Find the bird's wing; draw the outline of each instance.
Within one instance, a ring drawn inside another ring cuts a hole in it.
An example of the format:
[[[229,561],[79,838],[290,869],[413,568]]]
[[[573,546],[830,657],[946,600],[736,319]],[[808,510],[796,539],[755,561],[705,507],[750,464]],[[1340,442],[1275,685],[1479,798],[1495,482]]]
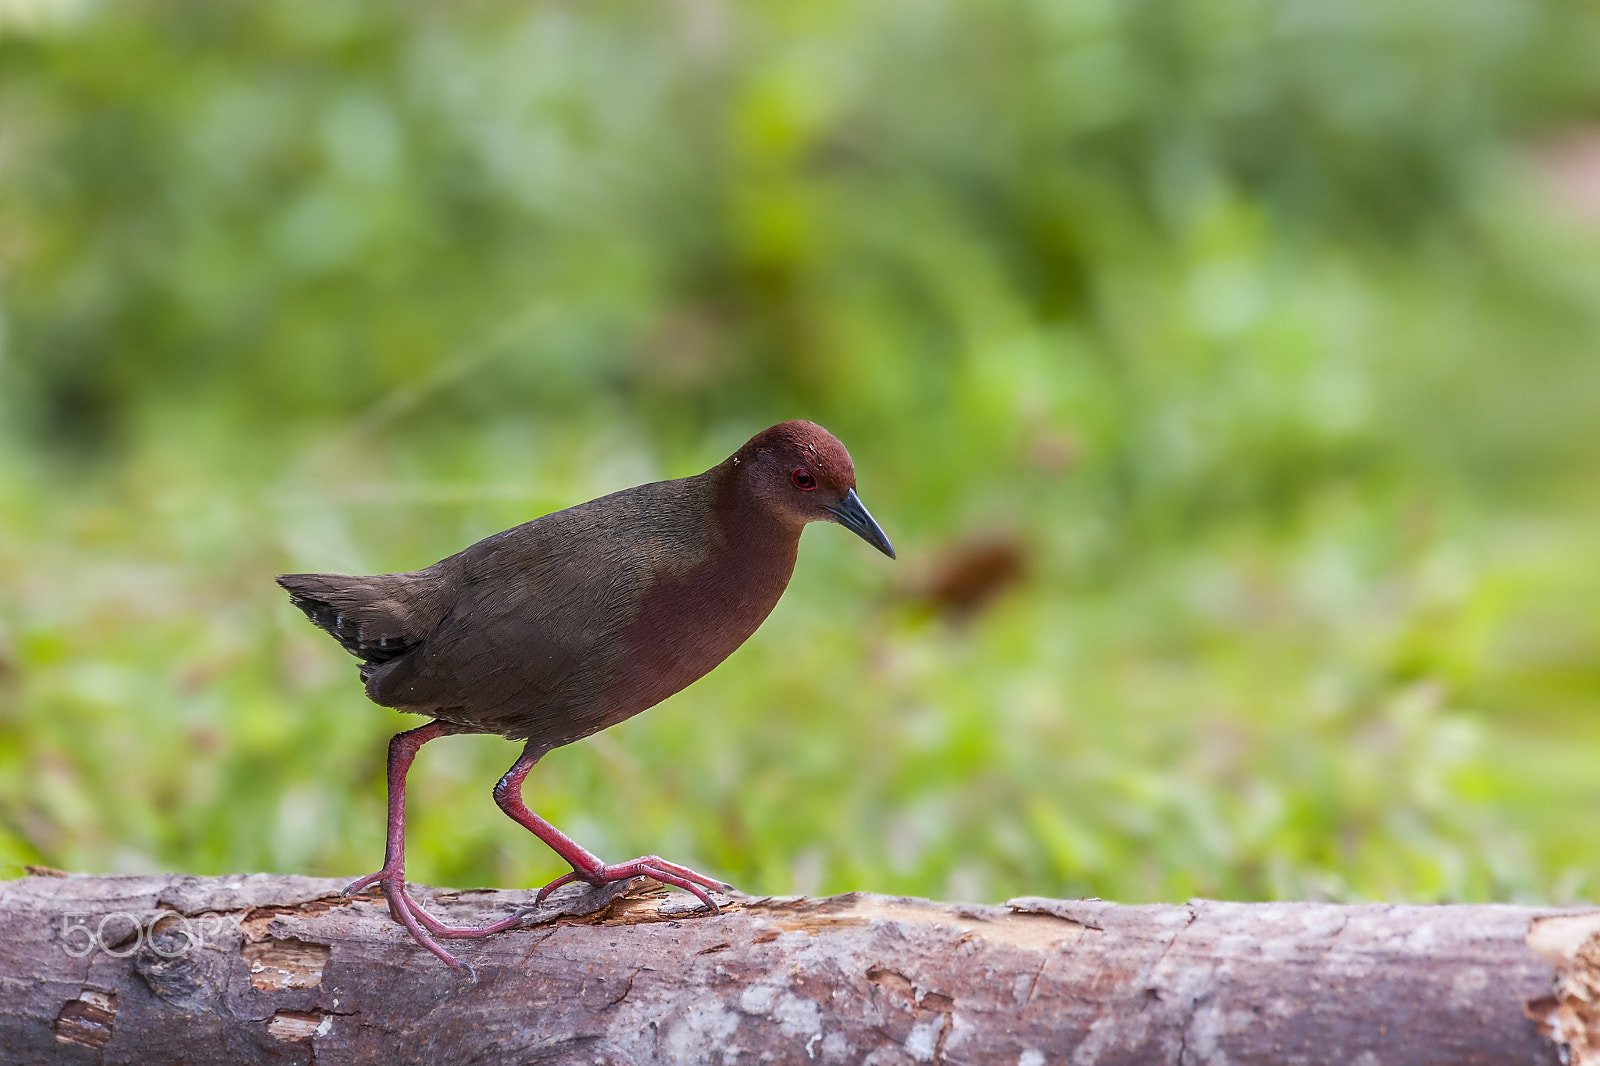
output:
[[[483,541],[436,565],[452,575],[455,590],[449,609],[414,652],[369,675],[368,695],[382,705],[419,710],[447,709],[485,731],[504,731],[501,721],[526,715],[557,716],[593,703],[616,673],[625,651],[617,637],[636,616],[646,593],[662,573],[684,564],[686,535],[670,518],[673,508],[661,506],[683,490],[674,482],[636,488],[546,516]]]

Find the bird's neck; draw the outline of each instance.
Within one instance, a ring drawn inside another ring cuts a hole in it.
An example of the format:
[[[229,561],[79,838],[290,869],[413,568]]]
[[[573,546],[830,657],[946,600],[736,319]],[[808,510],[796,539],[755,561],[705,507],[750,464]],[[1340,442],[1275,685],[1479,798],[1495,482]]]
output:
[[[712,487],[712,506],[723,544],[722,553],[728,564],[742,570],[753,570],[777,584],[774,600],[786,584],[793,569],[803,525],[776,511],[752,488],[747,468],[735,456],[706,473]]]

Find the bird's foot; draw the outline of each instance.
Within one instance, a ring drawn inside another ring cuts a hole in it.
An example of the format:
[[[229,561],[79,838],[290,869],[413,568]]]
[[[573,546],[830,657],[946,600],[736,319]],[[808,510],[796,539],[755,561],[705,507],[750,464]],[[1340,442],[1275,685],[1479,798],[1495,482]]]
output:
[[[436,941],[435,937],[460,939],[485,937],[516,925],[520,918],[520,914],[478,927],[458,927],[446,925],[433,917],[420,904],[406,893],[403,869],[384,869],[356,880],[341,895],[349,896],[378,883],[389,904],[392,916],[404,925],[418,943],[433,953],[453,969],[475,978],[472,968],[459,960]]]
[[[556,889],[571,882],[581,880],[597,887],[613,882],[646,875],[659,882],[685,890],[697,896],[713,914],[721,912],[706,890],[711,889],[726,893],[733,891],[732,886],[698,873],[688,868],[653,855],[638,858],[624,863],[598,866],[591,870],[577,869],[552,881],[538,891],[535,901],[536,905],[544,902],[548,895]]]

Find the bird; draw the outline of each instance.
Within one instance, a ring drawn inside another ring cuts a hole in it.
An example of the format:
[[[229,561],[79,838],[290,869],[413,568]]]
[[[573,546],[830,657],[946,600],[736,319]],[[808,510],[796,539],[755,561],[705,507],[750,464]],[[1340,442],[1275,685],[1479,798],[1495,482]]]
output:
[[[496,734],[524,744],[521,754],[492,790],[499,809],[555,851],[573,870],[539,889],[536,905],[561,885],[580,880],[596,886],[643,875],[694,894],[712,913],[718,909],[707,890],[731,891],[731,886],[654,855],[608,865],[524,805],[522,783],[543,755],[639,714],[705,675],[748,639],[771,612],[791,580],[803,527],[818,520],[840,524],[892,559],[896,550],[857,495],[853,463],[846,448],[827,430],[809,421],[786,421],[757,433],[727,459],[701,474],[624,489],[496,533],[422,570],[379,575],[285,574],[276,579],[295,607],[358,659],[366,694],[376,704],[432,719],[391,738],[387,761],[388,817],[384,866],[347,887],[346,896],[378,884],[393,915],[420,944],[456,971],[471,971],[438,941],[488,936],[517,924],[520,914],[478,927],[454,927],[436,920],[404,890],[406,775],[421,746],[436,738],[458,734]]]

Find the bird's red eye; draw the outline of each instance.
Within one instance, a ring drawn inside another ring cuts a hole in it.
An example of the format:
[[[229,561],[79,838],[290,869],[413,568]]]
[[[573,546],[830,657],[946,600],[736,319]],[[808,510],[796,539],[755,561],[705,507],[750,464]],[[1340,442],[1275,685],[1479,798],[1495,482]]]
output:
[[[798,488],[804,491],[813,491],[817,486],[817,480],[805,468],[801,467],[795,469],[792,474],[792,482]]]

